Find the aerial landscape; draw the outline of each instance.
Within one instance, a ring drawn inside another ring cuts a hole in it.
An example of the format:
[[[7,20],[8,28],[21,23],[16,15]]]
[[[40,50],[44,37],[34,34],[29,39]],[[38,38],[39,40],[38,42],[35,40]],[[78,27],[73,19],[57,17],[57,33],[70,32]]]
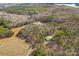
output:
[[[79,5],[79,4],[65,4],[49,3],[0,3],[0,56],[79,56],[79,7],[78,9]],[[71,6],[72,5],[74,6]]]

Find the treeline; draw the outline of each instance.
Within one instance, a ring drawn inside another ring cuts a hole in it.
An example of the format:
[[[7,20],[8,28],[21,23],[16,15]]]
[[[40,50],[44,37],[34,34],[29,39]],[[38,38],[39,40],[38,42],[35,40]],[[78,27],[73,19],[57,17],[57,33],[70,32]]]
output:
[[[45,7],[33,7],[29,6],[31,7],[27,6],[13,6],[11,7],[4,8],[3,7],[2,12],[3,10],[9,13],[16,14],[21,14],[25,15],[31,13],[31,14],[35,14],[41,12],[42,13],[43,12],[47,12],[48,10],[48,8],[47,7],[43,8]]]

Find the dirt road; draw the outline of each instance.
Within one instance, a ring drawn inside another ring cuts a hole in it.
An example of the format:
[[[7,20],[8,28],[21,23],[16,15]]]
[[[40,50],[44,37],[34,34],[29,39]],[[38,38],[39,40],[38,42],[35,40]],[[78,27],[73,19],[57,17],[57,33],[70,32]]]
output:
[[[0,55],[4,55],[2,56],[7,55],[13,55],[11,56],[17,55],[15,56],[22,55],[27,55],[28,50],[28,46],[25,42],[25,41],[21,39],[16,37],[16,36],[18,33],[22,28],[23,27],[20,27],[11,29],[14,33],[14,35],[12,37],[8,38],[0,39]]]

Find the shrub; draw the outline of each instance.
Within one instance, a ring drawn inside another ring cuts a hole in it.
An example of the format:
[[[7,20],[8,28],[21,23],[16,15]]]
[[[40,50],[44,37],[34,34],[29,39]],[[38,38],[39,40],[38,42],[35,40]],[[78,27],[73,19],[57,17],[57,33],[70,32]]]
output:
[[[47,23],[54,26],[58,26],[59,24],[55,22],[49,22]]]
[[[70,17],[71,20],[77,20],[75,21],[79,22],[79,14],[71,14]]]
[[[52,16],[47,16],[47,18],[52,19],[56,18],[57,17],[50,15]]]
[[[13,33],[9,30],[8,29],[1,26],[0,27],[0,38],[10,37]]]
[[[45,56],[46,54],[43,48],[44,47],[41,47],[39,48],[32,53],[31,55],[34,56]]]
[[[65,34],[65,36],[70,37],[68,38],[72,38],[75,37],[75,33],[65,27],[63,30]]]
[[[0,18],[0,38],[10,37],[13,33],[9,30],[10,26],[10,25],[12,22],[7,19],[4,18]]]
[[[0,26],[2,26],[6,28],[9,28],[12,22],[7,19],[3,18],[0,18]]]
[[[64,31],[59,31],[56,33],[56,37],[60,37],[65,35]]]

